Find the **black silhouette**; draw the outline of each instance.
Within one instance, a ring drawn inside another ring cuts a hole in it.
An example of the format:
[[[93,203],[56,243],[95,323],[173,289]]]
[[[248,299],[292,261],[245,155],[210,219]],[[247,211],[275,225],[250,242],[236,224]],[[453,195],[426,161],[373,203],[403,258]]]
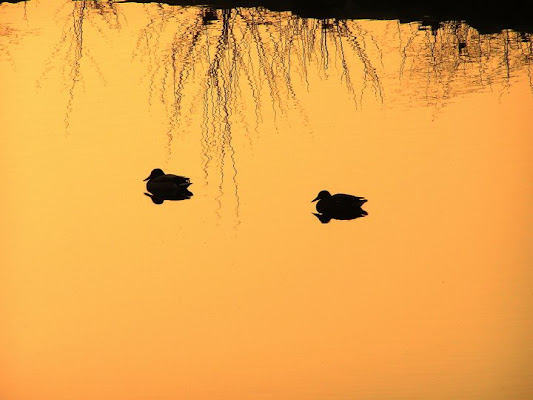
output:
[[[533,10],[533,2],[529,0],[508,0],[504,5],[496,6],[484,0],[471,0],[467,2],[458,0],[449,0],[445,2],[439,2],[423,0],[406,0],[399,2],[395,0],[384,0],[377,2],[353,0],[205,0],[167,0],[163,2],[172,5],[198,5],[207,6],[213,9],[225,9],[253,7],[263,7],[272,11],[290,11],[294,14],[304,18],[329,19],[377,19],[398,20],[402,22],[411,22],[416,21],[437,28],[441,22],[450,21],[465,21],[483,33],[494,33],[499,32],[503,29],[511,29],[523,32],[533,32],[533,21],[531,17]],[[153,0],[134,0],[134,2],[143,3],[153,2]]]
[[[316,208],[318,212],[313,214],[323,223],[328,223],[331,219],[344,220],[350,220],[366,216],[368,213],[360,207],[368,201],[365,198],[341,193],[332,195],[327,191],[323,189],[312,202],[317,201]]]
[[[166,200],[178,201],[190,199],[194,194],[187,189],[179,189],[179,188],[172,191],[162,192],[156,192],[156,194],[150,193],[143,193],[147,196],[151,198],[154,204],[162,204]]]
[[[144,194],[150,197],[155,204],[161,204],[166,200],[183,200],[190,199],[194,194],[187,189],[191,184],[190,179],[186,177],[170,174],[166,174],[160,169],[154,169],[149,176],[143,181],[148,181],[146,186],[149,193]]]

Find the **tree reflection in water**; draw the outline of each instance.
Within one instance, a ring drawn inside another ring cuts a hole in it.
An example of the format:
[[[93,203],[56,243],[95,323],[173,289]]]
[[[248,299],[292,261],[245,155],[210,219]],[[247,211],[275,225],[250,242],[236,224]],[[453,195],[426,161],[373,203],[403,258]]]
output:
[[[266,111],[273,113],[275,127],[277,119],[287,117],[287,110],[299,110],[305,122],[305,113],[298,100],[297,87],[309,87],[311,71],[324,79],[333,77],[341,80],[356,106],[361,108],[369,97],[383,104],[388,98],[384,77],[390,68],[390,54],[401,54],[401,62],[395,67],[400,81],[415,82],[403,88],[406,100],[423,99],[437,110],[450,99],[473,89],[480,90],[502,80],[510,84],[513,72],[531,65],[531,36],[509,31],[491,35],[482,35],[465,23],[452,21],[433,29],[416,23],[406,24],[390,21],[385,35],[372,33],[368,25],[355,20],[315,19],[298,17],[289,12],[274,12],[259,8],[209,9],[159,5],[145,8],[150,15],[150,23],[140,32],[135,55],[148,64],[146,79],[149,83],[150,103],[157,94],[169,114],[168,153],[170,158],[173,136],[190,124],[190,118],[197,104],[203,103],[202,144],[205,182],[210,183],[214,176],[218,177],[218,202],[222,198],[226,170],[230,172],[238,208],[237,170],[231,126],[241,124],[249,139],[256,133]],[[270,99],[269,105],[263,103],[265,98]]]
[[[530,78],[530,84],[533,92],[533,84],[531,80],[531,64],[533,60],[533,40],[532,35],[505,30],[498,34],[482,35],[476,30],[464,22],[451,21],[441,25],[436,31],[430,28],[418,27],[408,45],[402,50],[403,58],[399,75],[401,79],[425,81],[424,85],[418,88],[417,98],[425,98],[429,106],[442,107],[453,97],[471,92],[484,90],[494,84],[502,84],[503,89],[508,88],[514,76],[519,70],[526,69]]]
[[[401,24],[397,21],[369,21],[302,18],[287,12],[275,12],[260,8],[215,9],[207,7],[185,7],[151,3],[142,6],[148,22],[139,29],[132,57],[146,66],[141,81],[147,83],[148,105],[162,104],[168,117],[167,140],[167,159],[172,157],[173,141],[178,132],[187,131],[201,108],[201,141],[205,184],[218,188],[219,213],[225,189],[229,184],[234,195],[237,220],[239,203],[237,165],[233,133],[236,123],[243,129],[251,145],[267,113],[271,117],[276,130],[279,119],[288,118],[288,110],[297,110],[302,121],[306,122],[305,109],[300,103],[298,90],[309,88],[311,75],[342,82],[357,108],[363,107],[366,101],[376,101],[386,107],[390,102],[413,101],[420,105],[421,100],[438,109],[446,104],[449,99],[473,90],[483,90],[496,84],[504,92],[518,71],[526,69],[531,82],[531,63],[533,59],[533,35],[506,30],[496,34],[482,34],[464,22],[449,21],[434,28],[416,23]],[[130,4],[95,0],[69,2],[57,11],[56,19],[64,21],[62,38],[51,53],[37,85],[41,85],[50,70],[58,67],[57,60],[62,60],[64,87],[67,97],[65,124],[67,133],[78,87],[83,84],[82,64],[88,64],[105,83],[105,77],[84,41],[89,34],[105,38],[108,31],[120,29]],[[398,90],[398,84],[403,96],[387,95]]]
[[[0,61],[6,61],[11,65],[12,70],[16,70],[16,63],[11,51],[12,47],[19,46],[21,42],[20,39],[23,35],[27,34],[27,31],[20,31],[12,26],[14,24],[2,24],[0,21]],[[27,3],[23,2],[18,6],[22,8],[22,19],[26,24],[28,23],[27,8]]]
[[[376,70],[366,52],[366,45],[359,42],[354,32],[356,25],[351,26],[346,21],[302,19],[287,12],[274,13],[258,8],[215,10],[208,8],[181,8],[161,5],[146,12],[157,10],[157,14],[150,17],[150,23],[140,32],[135,55],[148,64],[149,100],[151,105],[156,94],[167,109],[169,115],[168,144],[168,157],[171,155],[173,136],[190,121],[191,110],[201,101],[203,105],[202,140],[204,173],[206,183],[213,176],[218,176],[219,202],[223,194],[226,166],[230,166],[231,180],[238,208],[237,170],[231,127],[237,123],[243,127],[250,142],[253,130],[257,135],[265,107],[270,107],[275,127],[278,119],[287,117],[287,110],[297,109],[305,120],[305,113],[299,102],[293,80],[294,75],[308,86],[309,64],[319,65],[319,71],[326,79],[333,69],[330,64],[340,65],[340,77],[356,106],[362,102],[363,95],[370,86],[375,96],[382,101],[382,86]],[[363,85],[355,92],[352,75],[358,66],[351,66],[347,51],[355,52],[361,65]],[[263,104],[264,94],[271,100],[270,105]],[[165,34],[168,29],[173,30],[172,35]],[[186,108],[186,94],[190,97]],[[250,114],[254,125],[250,127]],[[212,168],[217,170],[216,174],[211,173]]]
[[[54,69],[59,68],[63,79],[63,90],[68,93],[64,121],[66,135],[68,136],[70,129],[70,117],[72,113],[76,94],[79,85],[84,85],[82,70],[82,60],[87,60],[100,79],[105,83],[104,73],[100,70],[97,60],[92,56],[90,47],[84,45],[84,35],[86,31],[95,29],[101,37],[106,38],[106,30],[111,29],[119,29],[121,25],[118,7],[111,1],[76,1],[67,3],[57,10],[54,20],[62,24],[62,33],[60,41],[54,48],[44,64],[44,69],[36,84],[37,88],[41,88],[49,73]],[[62,60],[62,64],[58,65],[57,59]]]

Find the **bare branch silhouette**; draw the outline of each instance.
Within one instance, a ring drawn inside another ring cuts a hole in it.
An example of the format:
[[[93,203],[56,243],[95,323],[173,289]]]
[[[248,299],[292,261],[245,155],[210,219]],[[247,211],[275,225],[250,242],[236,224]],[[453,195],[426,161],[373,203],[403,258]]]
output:
[[[115,3],[111,1],[84,0],[72,2],[70,10],[66,3],[57,9],[55,18],[59,21],[63,20],[60,39],[45,62],[43,71],[36,83],[36,88],[41,88],[44,82],[53,69],[60,67],[63,81],[63,87],[67,94],[67,98],[64,117],[65,135],[69,136],[71,115],[73,111],[76,94],[79,86],[83,84],[83,67],[85,58],[101,80],[106,85],[106,80],[103,72],[100,68],[97,61],[92,55],[90,47],[85,45],[85,33],[87,29],[87,24],[98,32],[100,38],[106,39],[107,29],[121,29],[121,15]],[[57,59],[63,59],[63,65],[57,65]],[[104,21],[104,27],[100,26],[100,21]]]
[[[201,155],[205,186],[217,190],[218,212],[222,214],[223,199],[231,196],[237,221],[239,215],[238,164],[237,143],[244,142],[251,149],[265,122],[279,132],[281,123],[286,122],[296,110],[309,132],[306,111],[300,102],[300,91],[309,91],[315,79],[335,79],[342,84],[357,110],[368,100],[383,106],[396,101],[423,101],[437,110],[445,106],[452,98],[474,91],[491,89],[496,83],[505,93],[518,73],[525,70],[533,91],[531,64],[533,57],[533,35],[506,30],[498,34],[483,34],[464,22],[454,21],[425,26],[418,23],[380,22],[380,31],[372,32],[373,25],[359,20],[302,18],[288,11],[276,12],[259,7],[218,9],[204,6],[186,7],[153,3],[142,5],[147,22],[139,31],[131,60],[142,63],[145,72],[138,79],[146,86],[148,107],[161,104],[167,118],[166,135],[167,162],[172,158],[177,136],[186,134],[197,114],[201,119]],[[127,21],[124,11],[128,4],[109,1],[86,0],[67,3],[57,10],[56,19],[63,24],[58,44],[53,48],[37,83],[39,88],[53,69],[60,69],[66,94],[65,130],[68,134],[76,97],[84,84],[84,74],[90,69],[105,84],[105,75],[87,43],[88,33],[97,33],[99,40],[111,40],[110,30],[120,30]],[[402,96],[389,96],[391,85],[401,85]],[[4,46],[1,32],[13,39],[17,34],[0,27],[0,46]],[[241,137],[236,137],[237,126]]]

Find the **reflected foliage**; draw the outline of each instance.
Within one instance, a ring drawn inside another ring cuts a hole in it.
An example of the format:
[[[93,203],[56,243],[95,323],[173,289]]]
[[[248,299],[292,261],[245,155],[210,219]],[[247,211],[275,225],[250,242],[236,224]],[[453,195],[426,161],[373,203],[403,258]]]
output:
[[[16,63],[12,53],[13,49],[21,45],[22,40],[21,40],[24,35],[28,34],[28,30],[18,30],[21,28],[15,28],[13,24],[9,21],[6,23],[0,22],[0,62],[7,62],[10,66],[12,70],[16,70]],[[27,12],[27,2],[23,2],[16,5],[15,4],[9,5],[10,8],[14,8],[18,10],[22,19],[27,23],[28,19]],[[7,8],[7,4],[3,6]]]
[[[376,69],[367,52],[367,44],[356,37],[363,32],[357,25],[351,25],[345,21],[304,19],[288,13],[273,13],[259,8],[243,8],[225,9],[169,7],[147,7],[150,23],[140,32],[134,56],[147,65],[147,73],[144,78],[148,83],[150,106],[158,98],[165,107],[169,115],[168,142],[168,156],[171,157],[173,138],[179,132],[188,129],[192,122],[192,117],[202,105],[201,136],[204,180],[218,189],[216,196],[220,209],[225,187],[229,182],[235,201],[235,213],[238,219],[239,199],[237,165],[234,142],[233,129],[236,124],[245,132],[250,147],[265,118],[273,122],[273,129],[278,129],[277,120],[287,118],[289,109],[297,111],[305,122],[307,118],[299,100],[296,87],[309,87],[308,73],[318,73],[323,80],[335,75],[344,85],[357,107],[362,103],[364,95],[369,91],[377,101],[383,101],[383,88]],[[354,81],[362,82],[357,88]]]
[[[519,72],[525,69],[530,79],[530,85],[533,89],[531,78],[531,66],[533,59],[533,35],[505,30],[499,34],[483,35],[465,23],[452,21],[442,25],[436,31],[429,28],[414,27],[405,36],[405,46],[401,47],[402,59],[399,71],[400,80],[415,80],[422,83],[418,86],[411,86],[413,96],[420,99],[426,99],[428,105],[441,107],[454,97],[476,91],[493,90],[496,85],[503,89],[502,95]]]
[[[67,136],[70,129],[70,119],[73,109],[76,95],[80,86],[85,89],[84,72],[90,69],[97,75],[101,82],[106,83],[105,77],[92,53],[92,41],[87,44],[87,29],[92,34],[97,34],[100,39],[106,39],[106,34],[109,29],[120,29],[121,23],[118,8],[113,1],[86,0],[88,1],[75,1],[58,9],[55,16],[55,20],[62,25],[62,33],[58,44],[54,48],[44,65],[44,70],[37,82],[37,87],[40,88],[53,70],[57,70],[63,79],[63,88],[67,94],[67,100],[64,121]],[[63,60],[58,64],[57,59]]]
[[[11,48],[20,44],[20,33],[11,27],[7,25],[0,25],[0,60],[8,62],[13,70],[16,70],[16,65],[15,60],[12,54]]]
[[[137,83],[146,87],[148,106],[163,109],[166,115],[167,163],[172,157],[177,135],[196,134],[201,145],[203,176],[202,183],[218,203],[217,212],[221,214],[223,200],[231,202],[237,221],[240,206],[237,144],[253,147],[255,139],[263,132],[280,131],[280,125],[296,115],[299,122],[307,126],[308,117],[302,99],[316,79],[335,80],[344,87],[356,110],[373,103],[382,107],[397,106],[397,101],[419,105],[421,100],[437,110],[455,97],[474,91],[499,90],[503,95],[517,75],[525,70],[532,84],[533,36],[505,29],[499,33],[483,34],[465,22],[433,20],[422,23],[401,23],[397,20],[385,21],[367,21],[341,18],[337,15],[323,15],[294,11],[274,11],[259,7],[228,7],[222,2],[208,6],[186,7],[161,3],[132,4],[108,1],[84,0],[65,3],[56,10],[55,20],[61,27],[61,37],[50,52],[36,85],[41,88],[53,71],[61,77],[66,95],[65,130],[68,134],[77,97],[85,88],[85,76],[93,73],[105,86],[107,77],[95,52],[102,41],[122,40],[116,48],[124,47],[127,42],[109,31],[120,32],[123,25],[136,23],[134,45],[131,50],[132,62],[141,63],[145,71]],[[11,47],[3,38],[15,38],[17,33],[0,27],[0,46],[8,60]],[[126,16],[132,10],[130,6],[143,12],[130,21]],[[235,137],[236,126],[243,135]]]
[[[504,80],[509,84],[518,71],[525,69],[530,73],[533,56],[532,34],[505,30],[497,34],[482,34],[464,22],[450,21],[425,26],[419,23],[401,24],[396,21],[389,21],[384,32],[382,23],[334,18],[304,18],[287,11],[277,12],[258,7],[223,8],[225,3],[219,1],[211,7],[185,7],[154,3],[143,6],[147,24],[140,27],[133,59],[142,62],[146,69],[141,81],[148,83],[148,100],[152,106],[158,99],[166,108],[169,116],[168,137],[168,153],[172,153],[172,141],[177,132],[186,131],[200,110],[203,116],[202,141],[204,152],[204,173],[208,176],[214,162],[233,166],[235,155],[233,149],[232,126],[239,123],[247,133],[246,140],[251,144],[265,118],[287,117],[289,110],[298,112],[305,122],[305,110],[300,106],[298,90],[309,87],[309,75],[339,79],[351,95],[356,106],[362,106],[365,99],[387,104],[397,79],[417,82],[401,88],[410,92],[405,97],[426,98],[429,104],[444,103],[448,99],[467,91],[482,90]],[[109,30],[119,30],[127,20],[125,15],[132,4],[108,1],[84,0],[64,3],[56,12],[55,21],[62,26],[62,35],[47,59],[37,86],[41,87],[54,69],[64,78],[64,89],[68,94],[65,121],[67,129],[78,90],[85,88],[84,74],[91,71],[105,84],[105,74],[94,54],[93,40],[110,40]],[[18,39],[18,32],[4,24],[0,29],[0,44],[4,57],[10,58],[11,41]],[[299,10],[300,2],[284,2],[286,6]],[[265,5],[280,9],[274,1]],[[390,71],[395,68],[398,76],[391,76]],[[254,2],[245,2],[248,7]]]
[[[215,174],[223,180],[224,171],[231,173],[231,181],[236,181],[234,142],[231,129],[237,124],[246,131],[246,139],[251,145],[266,117],[274,122],[287,117],[288,110],[297,111],[305,122],[307,117],[300,103],[298,90],[309,89],[309,74],[326,79],[334,77],[342,81],[357,108],[372,100],[387,105],[387,101],[398,83],[390,75],[391,63],[395,63],[399,82],[415,81],[410,85],[402,86],[406,101],[425,99],[430,106],[443,106],[450,98],[474,90],[482,90],[502,81],[509,85],[516,72],[525,68],[529,71],[533,52],[531,35],[508,31],[492,35],[483,35],[465,23],[452,21],[433,27],[417,23],[405,24],[389,21],[384,35],[381,25],[374,31],[372,24],[354,20],[300,18],[289,12],[274,12],[259,8],[214,8],[204,7],[186,8],[159,4],[156,8],[145,6],[151,22],[140,32],[135,56],[148,66],[144,79],[148,84],[150,105],[157,97],[165,106],[169,114],[168,153],[170,158],[175,133],[188,129],[199,106],[203,106],[202,139],[204,172],[206,181]]]

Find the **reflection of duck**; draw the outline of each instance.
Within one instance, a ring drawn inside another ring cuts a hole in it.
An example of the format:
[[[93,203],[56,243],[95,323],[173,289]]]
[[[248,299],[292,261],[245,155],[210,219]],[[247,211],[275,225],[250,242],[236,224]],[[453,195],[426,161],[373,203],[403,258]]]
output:
[[[331,195],[327,190],[322,190],[313,201],[317,201],[316,208],[319,214],[313,214],[323,223],[328,223],[331,219],[344,220],[350,220],[368,215],[368,213],[360,207],[368,201],[365,198],[341,193],[339,194]]]
[[[189,199],[193,194],[187,189],[191,184],[190,179],[186,177],[170,174],[166,174],[160,169],[154,169],[151,173],[149,177],[143,181],[148,181],[146,186],[149,193],[145,193],[145,195],[149,196],[155,204],[162,204],[166,200],[182,200]]]
[[[176,190],[163,192],[161,191],[157,191],[150,193],[143,193],[147,196],[150,197],[155,204],[162,204],[166,200],[172,200],[176,201],[190,199],[194,194],[185,188],[177,188]]]

